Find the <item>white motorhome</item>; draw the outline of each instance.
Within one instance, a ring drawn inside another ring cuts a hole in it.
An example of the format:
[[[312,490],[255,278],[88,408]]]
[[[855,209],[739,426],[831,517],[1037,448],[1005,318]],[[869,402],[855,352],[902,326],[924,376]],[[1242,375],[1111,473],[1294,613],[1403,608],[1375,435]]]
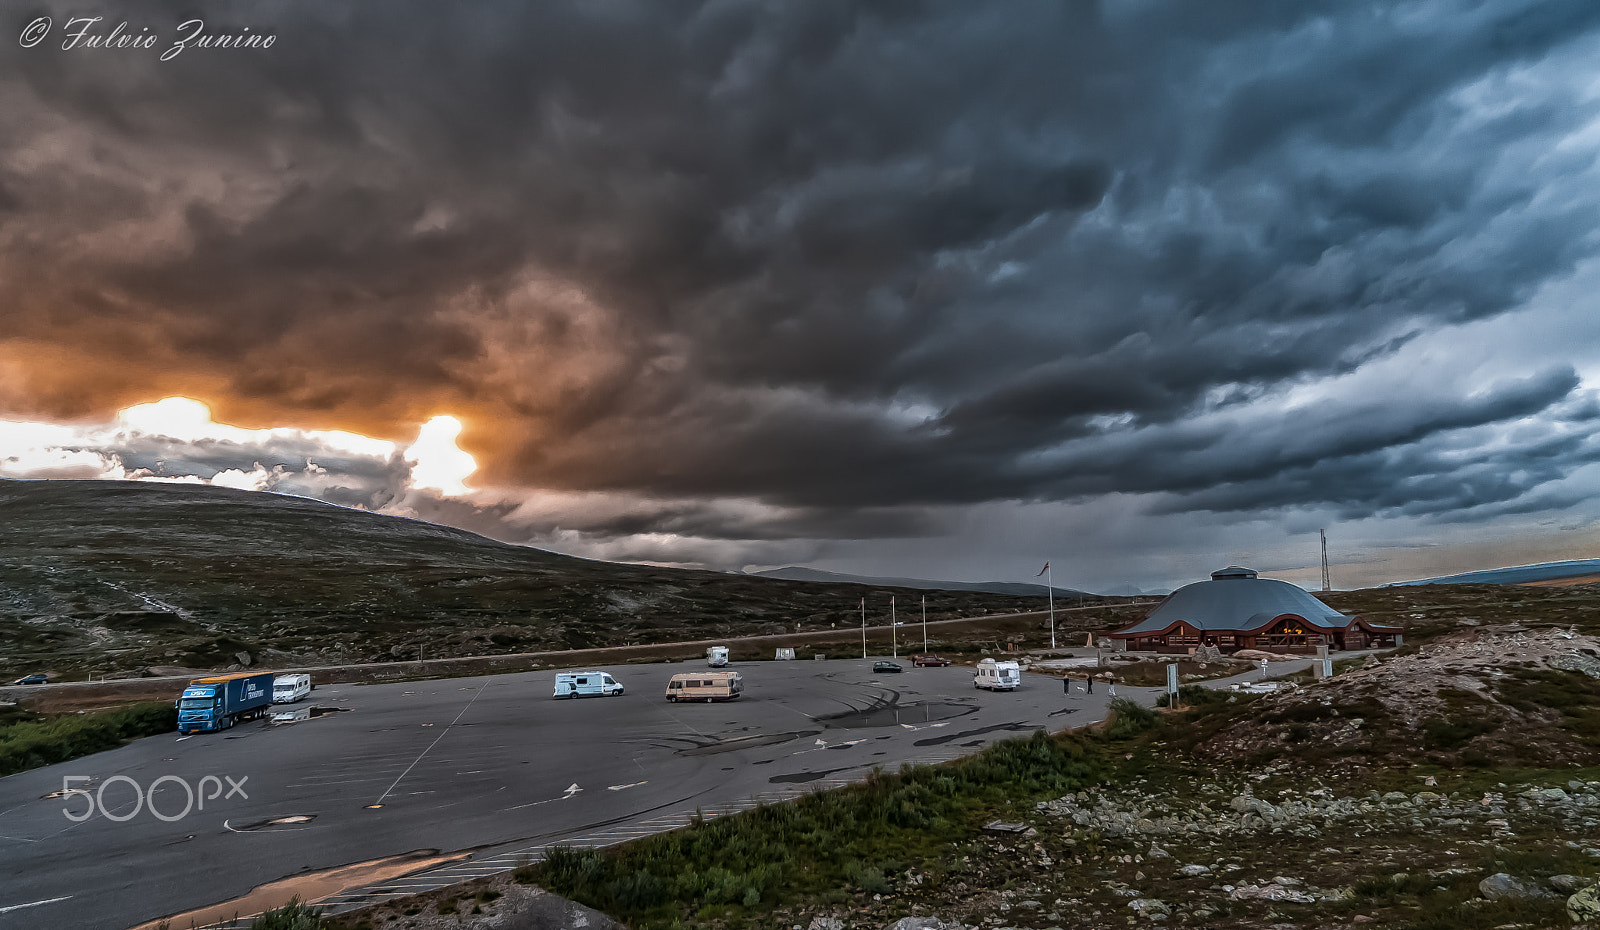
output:
[[[308,696],[311,690],[311,683],[309,674],[289,674],[275,677],[273,682],[272,697],[272,702],[276,704],[286,704],[298,702]]]
[[[713,646],[708,648],[707,653],[707,661],[709,667],[718,668],[727,666],[729,663],[729,647],[725,646]]]
[[[580,696],[604,696],[619,695],[624,692],[623,686],[607,672],[592,670],[572,673],[557,673],[554,691],[554,698],[574,698]]]
[[[666,692],[668,702],[697,701],[727,701],[739,698],[743,692],[742,676],[737,672],[699,672],[676,674],[670,679]]]
[[[1015,661],[997,661],[991,658],[984,658],[977,664],[974,679],[974,687],[996,691],[1003,690],[1007,691],[1014,690],[1020,685],[1020,665]]]

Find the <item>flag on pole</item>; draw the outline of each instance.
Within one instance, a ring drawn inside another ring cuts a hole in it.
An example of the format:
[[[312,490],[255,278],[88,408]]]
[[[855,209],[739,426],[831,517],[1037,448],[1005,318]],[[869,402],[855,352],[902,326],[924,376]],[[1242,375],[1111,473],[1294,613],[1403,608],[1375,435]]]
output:
[[[1036,577],[1043,576],[1050,566],[1049,562],[1047,561],[1044,566],[1039,573],[1037,573]]]

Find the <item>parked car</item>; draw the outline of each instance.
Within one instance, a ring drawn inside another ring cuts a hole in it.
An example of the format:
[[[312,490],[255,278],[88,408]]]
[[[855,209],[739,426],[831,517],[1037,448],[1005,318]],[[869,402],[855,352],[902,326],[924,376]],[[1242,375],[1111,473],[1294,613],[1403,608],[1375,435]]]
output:
[[[886,660],[882,660],[874,663],[872,669],[873,673],[898,673],[903,671],[902,666],[895,662]]]
[[[950,659],[935,655],[918,655],[913,658],[913,664],[917,667],[944,667],[952,664]]]
[[[48,676],[43,673],[35,673],[26,676],[15,681],[14,684],[21,685],[43,684],[48,682]]]

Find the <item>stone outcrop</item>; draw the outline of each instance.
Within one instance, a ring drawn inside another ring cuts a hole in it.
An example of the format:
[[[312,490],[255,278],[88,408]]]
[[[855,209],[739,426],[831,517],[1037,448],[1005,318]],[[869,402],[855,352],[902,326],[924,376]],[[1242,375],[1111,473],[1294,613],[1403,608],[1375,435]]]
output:
[[[1566,904],[1566,909],[1571,920],[1575,923],[1600,921],[1600,884],[1595,884],[1569,897]]]

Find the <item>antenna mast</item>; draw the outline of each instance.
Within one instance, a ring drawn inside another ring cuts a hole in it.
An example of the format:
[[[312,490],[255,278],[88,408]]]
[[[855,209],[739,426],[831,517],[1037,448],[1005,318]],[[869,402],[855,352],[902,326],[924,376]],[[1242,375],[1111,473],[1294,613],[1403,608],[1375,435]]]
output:
[[[1325,529],[1318,532],[1321,540],[1321,548],[1322,592],[1329,592],[1331,589],[1329,567]]]

